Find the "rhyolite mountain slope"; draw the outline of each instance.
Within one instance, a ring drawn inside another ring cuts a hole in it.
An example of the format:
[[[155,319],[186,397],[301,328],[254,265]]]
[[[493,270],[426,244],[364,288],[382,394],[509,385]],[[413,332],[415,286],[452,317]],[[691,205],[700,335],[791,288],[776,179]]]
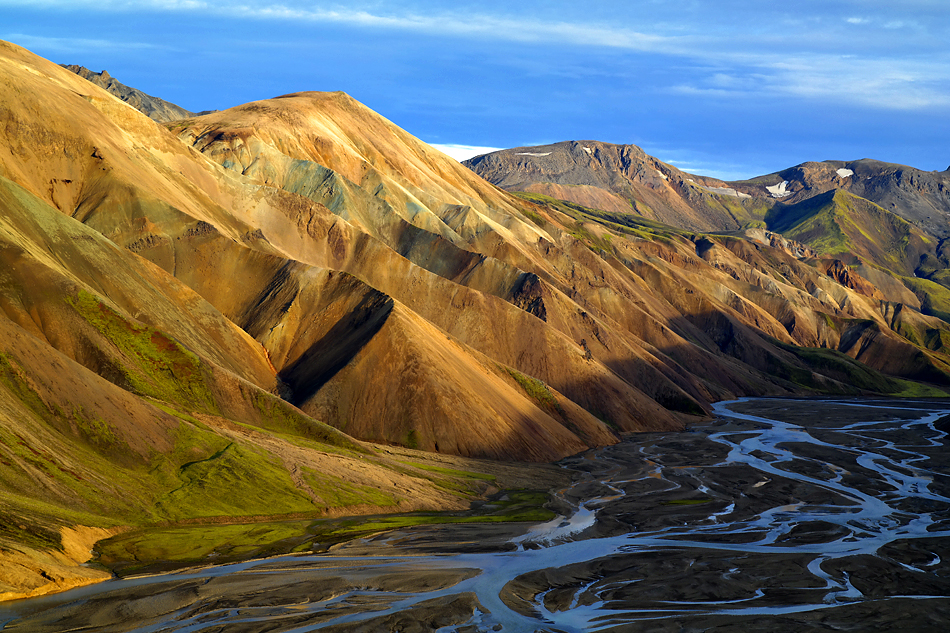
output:
[[[942,239],[950,235],[950,171],[928,172],[906,166],[872,160],[808,162],[779,172],[744,181],[727,182],[684,172],[647,154],[640,147],[591,141],[566,141],[549,145],[506,149],[470,159],[464,163],[488,181],[506,190],[539,193],[606,211],[638,214],[646,218],[693,230],[733,231],[760,224],[769,210],[776,206],[793,205],[833,190],[841,190],[866,199],[918,226],[923,231]]]
[[[148,118],[87,81],[12,44],[0,44],[0,244],[0,597],[14,597],[82,584],[102,574],[76,566],[88,557],[89,546],[116,527],[321,516],[325,514],[460,508],[488,484],[460,473],[434,472],[377,451],[311,417],[278,396],[286,390],[263,345],[184,282],[190,282],[250,324],[273,306],[263,296],[285,275],[294,274],[310,312],[293,342],[319,340],[336,328],[361,333],[347,318],[362,318],[360,310],[377,311],[398,325],[404,310],[353,276],[290,261],[234,212],[273,214],[307,212],[314,204],[234,177],[190,150]],[[494,367],[495,389],[507,395],[518,415],[543,417],[507,372]],[[563,430],[564,448],[538,441],[534,459],[549,459],[586,446]],[[136,254],[136,250],[152,253],[157,264]],[[563,419],[590,414],[568,410]],[[279,303],[276,311],[285,316],[290,306]],[[504,434],[492,441],[508,449]]]
[[[588,207],[616,213],[635,213],[645,218],[692,231],[712,231],[735,230],[760,220],[770,205],[762,200],[737,191],[721,181],[686,173],[645,153],[641,148],[633,145],[618,145],[596,141],[567,141],[549,145],[502,150],[470,159],[464,163],[488,181],[506,190],[531,192],[569,201]]]
[[[507,190],[543,194],[610,213],[659,221],[683,228],[744,235],[756,241],[785,249],[799,258],[837,259],[884,287],[892,300],[907,303],[932,315],[947,314],[946,271],[950,265],[945,242],[950,232],[950,171],[926,172],[910,167],[871,160],[809,162],[775,173],[744,181],[728,182],[687,174],[648,155],[636,146],[574,140],[544,146],[509,149],[473,158],[464,164],[491,182]]]
[[[164,122],[186,118],[195,114],[177,105],[147,94],[137,89],[128,86],[118,81],[105,70],[97,73],[79,65],[67,65],[62,66],[102,88],[138,110],[157,122]]]
[[[763,231],[754,239],[675,228],[628,213],[597,211],[538,195],[528,199],[504,192],[342,93],[297,93],[160,125],[99,87],[12,44],[0,43],[0,397],[0,539],[39,551],[62,543],[63,529],[345,512],[371,508],[456,507],[464,503],[439,476],[399,463],[360,440],[481,458],[545,462],[617,440],[622,432],[681,428],[717,400],[747,395],[925,392],[907,379],[950,387],[949,324],[907,302],[918,295],[870,280],[835,258],[807,261],[802,245]],[[706,189],[710,213],[733,209]],[[684,203],[681,211],[698,223],[703,215]]]

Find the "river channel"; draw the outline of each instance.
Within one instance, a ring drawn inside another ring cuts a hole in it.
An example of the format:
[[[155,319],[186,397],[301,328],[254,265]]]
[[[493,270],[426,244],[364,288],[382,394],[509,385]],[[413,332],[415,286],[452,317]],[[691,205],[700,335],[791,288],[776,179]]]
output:
[[[424,527],[395,531],[339,546],[324,554],[287,556],[150,577],[112,581],[47,598],[0,606],[3,631],[131,631],[179,633],[241,633],[331,631],[743,631],[950,631],[950,401],[748,399],[717,404],[714,421],[680,433],[637,434],[618,444],[563,460],[562,465],[577,472],[573,485],[555,494],[563,516],[543,525],[467,525]]]

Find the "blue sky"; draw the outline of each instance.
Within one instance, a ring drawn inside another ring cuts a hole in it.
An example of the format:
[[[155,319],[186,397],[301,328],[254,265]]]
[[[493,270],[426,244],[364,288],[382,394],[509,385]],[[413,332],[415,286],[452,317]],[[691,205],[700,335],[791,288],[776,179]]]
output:
[[[588,139],[641,145],[647,152],[688,171],[725,178],[753,177],[810,160],[874,158],[939,171],[950,166],[950,4],[944,0],[793,0],[780,4],[733,0],[653,0],[601,1],[590,7],[576,1],[490,0],[449,2],[368,0],[343,3],[294,0],[133,0],[0,0],[0,36],[54,61],[107,70],[120,81],[193,110],[218,109],[301,90],[343,90],[418,137],[433,144],[499,148]]]

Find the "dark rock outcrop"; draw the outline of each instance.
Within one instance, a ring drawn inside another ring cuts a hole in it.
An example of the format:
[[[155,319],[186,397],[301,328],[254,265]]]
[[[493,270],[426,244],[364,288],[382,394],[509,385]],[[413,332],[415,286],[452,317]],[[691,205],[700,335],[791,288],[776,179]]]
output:
[[[192,117],[196,114],[167,101],[149,95],[137,89],[125,85],[114,78],[105,70],[97,73],[79,65],[66,65],[62,66],[104,89],[157,122],[165,122]]]

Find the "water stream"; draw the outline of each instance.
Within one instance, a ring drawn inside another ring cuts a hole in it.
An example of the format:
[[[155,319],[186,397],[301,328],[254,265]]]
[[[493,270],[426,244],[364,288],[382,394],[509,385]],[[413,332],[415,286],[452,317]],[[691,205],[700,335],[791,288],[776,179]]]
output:
[[[717,420],[684,433],[641,434],[616,445],[564,460],[564,467],[578,471],[574,485],[557,494],[574,513],[532,527],[459,525],[400,530],[339,547],[326,554],[282,557],[161,576],[109,582],[49,598],[13,603],[0,617],[10,631],[285,632],[379,630],[498,631],[653,631],[950,630],[950,472],[944,418],[950,414],[950,403],[911,401],[838,401],[746,399],[716,405]]]

